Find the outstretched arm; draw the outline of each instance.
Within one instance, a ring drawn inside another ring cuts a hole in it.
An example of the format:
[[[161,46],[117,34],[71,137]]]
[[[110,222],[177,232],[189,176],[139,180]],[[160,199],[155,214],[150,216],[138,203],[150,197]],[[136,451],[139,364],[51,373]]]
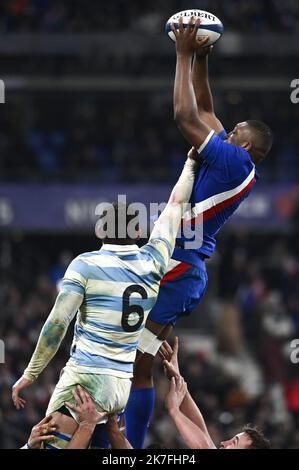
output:
[[[208,63],[208,58],[213,46],[208,47],[198,47],[194,55],[192,73],[192,79],[197,105],[199,116],[201,120],[218,133],[223,132],[223,126],[216,116],[214,111],[213,98],[209,82]]]
[[[213,442],[210,436],[203,417],[199,409],[189,393],[188,389],[186,389],[186,393],[180,403],[179,408],[180,412],[187,418],[197,427],[199,428],[205,437],[206,442],[208,442],[213,446],[214,446]],[[161,347],[159,353],[162,358],[166,374],[169,379],[173,380],[173,378],[178,379],[181,377],[179,368],[178,359],[178,347],[179,349],[178,337],[175,337],[174,342],[173,349],[165,340]],[[181,416],[176,419],[181,423],[186,423],[181,426],[187,426],[188,421],[184,420]],[[201,433],[201,441],[203,437]]]
[[[204,433],[201,428],[197,426],[194,422],[185,415],[180,408],[183,400],[185,399],[187,391],[187,386],[183,379],[180,375],[179,377],[172,377],[169,391],[165,399],[165,405],[180,435],[188,448],[195,449],[212,449],[216,448],[209,435]]]
[[[207,440],[211,440],[210,436],[207,429],[203,416],[190,394],[188,390],[183,401],[180,407],[181,412],[187,417],[198,427],[199,427],[204,434],[206,436]]]
[[[196,169],[197,169],[197,164],[193,159],[188,158],[185,164],[182,172],[178,180],[171,193],[168,203],[155,224],[155,225],[150,236],[150,241],[157,238],[163,238],[167,240],[170,246],[171,253],[168,254],[171,255],[174,248],[176,238],[183,214],[186,209],[186,205],[189,201],[192,192]]]
[[[28,387],[31,383],[37,379],[40,374],[45,368],[56,353],[66,333],[68,326],[74,317],[82,302],[83,296],[75,293],[61,291],[58,295],[54,306],[48,318],[41,331],[36,348],[29,363],[22,376],[13,387],[12,398],[17,409],[24,407],[25,401],[19,395],[22,389]]]
[[[199,427],[198,427],[178,409],[169,409],[169,414],[173,421],[177,429],[183,440],[188,448],[193,449],[216,449],[216,446],[214,444]]]
[[[117,416],[116,415],[113,415],[109,416],[108,421],[106,425],[106,431],[108,435],[108,439],[111,445],[112,450],[113,449],[132,449],[131,445],[120,428],[117,420]]]
[[[183,29],[182,19],[180,19],[178,32],[172,24],[172,29],[176,37],[176,47],[177,59],[174,90],[174,118],[181,132],[191,145],[198,149],[202,146],[212,129],[199,116],[196,97],[192,80],[192,60],[194,52],[198,49],[199,45],[205,45],[206,39],[200,41],[195,37],[199,26],[199,21],[194,22],[192,18],[187,27]]]

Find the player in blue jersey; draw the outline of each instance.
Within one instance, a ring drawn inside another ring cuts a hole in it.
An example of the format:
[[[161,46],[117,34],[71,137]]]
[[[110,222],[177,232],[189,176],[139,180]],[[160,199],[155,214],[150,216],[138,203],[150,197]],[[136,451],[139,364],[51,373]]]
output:
[[[190,314],[203,297],[207,284],[207,277],[205,259],[210,257],[215,249],[215,235],[250,193],[257,177],[254,167],[263,160],[271,148],[273,139],[271,131],[267,125],[258,121],[245,121],[236,125],[233,130],[227,135],[221,123],[214,114],[213,103],[208,77],[208,56],[209,48],[202,48],[207,39],[200,40],[195,37],[200,22],[190,24],[185,29],[180,21],[179,31],[173,29],[176,39],[177,60],[174,91],[174,112],[175,120],[181,132],[192,146],[200,164],[200,169],[196,177],[190,201],[193,208],[189,218],[194,229],[193,233],[196,244],[191,248],[186,237],[177,238],[175,249],[167,273],[162,280],[157,302],[150,313],[144,330],[139,341],[137,359],[135,363],[134,379],[126,414],[127,437],[135,449],[142,447],[154,405],[154,393],[152,369],[155,355],[180,316]]]
[[[64,405],[74,403],[72,391],[76,385],[81,385],[94,401],[99,410],[112,414],[124,411],[129,396],[138,340],[143,329],[149,312],[153,307],[158,295],[160,281],[165,273],[174,248],[176,235],[185,209],[184,205],[190,198],[198,163],[189,158],[164,210],[160,216],[151,234],[149,242],[141,249],[135,244],[139,237],[139,226],[136,214],[131,215],[125,204],[111,205],[104,211],[101,226],[103,245],[100,250],[80,255],[72,261],[65,274],[54,306],[42,329],[36,348],[30,361],[22,376],[13,386],[12,398],[17,409],[25,407],[25,401],[20,395],[21,391],[35,381],[56,353],[65,335],[71,321],[76,316],[74,335],[70,358],[63,370],[49,403],[46,415],[52,414],[57,431],[53,432],[54,438],[47,442],[46,448],[65,448],[78,427],[75,410]]]

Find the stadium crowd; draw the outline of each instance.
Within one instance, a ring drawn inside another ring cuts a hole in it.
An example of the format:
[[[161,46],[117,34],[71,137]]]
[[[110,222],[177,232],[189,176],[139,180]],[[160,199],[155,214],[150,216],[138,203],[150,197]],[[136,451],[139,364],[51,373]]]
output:
[[[294,241],[298,235],[295,223],[293,234],[286,236],[275,234],[254,235],[243,232],[232,234],[227,231],[220,237],[218,251],[209,263],[210,284],[205,301],[193,315],[181,323],[180,365],[189,389],[202,411],[215,442],[219,443],[224,437],[230,437],[249,421],[260,426],[271,440],[274,448],[299,448],[299,365],[291,361],[291,341],[299,337],[299,252]],[[79,252],[95,248],[94,240],[82,237],[27,236],[23,240],[17,234],[13,242],[3,237],[1,244],[0,259],[1,266],[0,303],[1,317],[0,336],[5,342],[5,364],[1,365],[0,386],[0,448],[16,448],[25,443],[31,427],[42,417],[59,373],[67,358],[72,332],[72,327],[57,356],[26,395],[27,403],[24,410],[17,412],[11,402],[11,386],[21,374],[33,350],[41,327],[50,310],[56,295],[56,286],[71,258]],[[168,386],[159,361],[156,368],[157,399],[154,415],[146,445],[159,442],[168,448],[181,448],[182,444],[164,408],[163,400]]]
[[[100,31],[103,26],[109,29],[125,30],[141,28],[152,32],[160,31],[166,18],[177,11],[190,8],[190,2],[185,0],[164,0],[160,2],[153,2],[146,0],[142,2],[122,0],[114,2],[97,2],[77,0],[70,1],[52,0],[2,0],[0,8],[0,31],[5,32],[46,32],[50,33],[61,32],[71,33],[76,32],[91,32]],[[253,0],[249,2],[245,0],[195,0],[192,4],[194,8],[200,8],[213,12],[222,19],[228,30],[239,31],[274,31],[281,30],[291,32],[299,30],[299,6],[297,0]]]
[[[66,96],[60,94],[15,98],[5,106],[5,112],[0,117],[0,180],[13,181],[50,181],[163,182],[174,181],[184,160],[188,147],[174,124],[171,97],[151,93],[135,94],[121,93],[113,96],[113,107],[108,92],[106,95]],[[297,180],[299,175],[299,138],[296,125],[299,117],[299,106],[292,105],[284,93],[276,93],[274,101],[268,93],[232,92],[215,93],[217,113],[228,131],[236,123],[248,118],[260,119],[269,124],[277,137],[270,155],[259,169],[263,181],[281,181],[292,182]]]

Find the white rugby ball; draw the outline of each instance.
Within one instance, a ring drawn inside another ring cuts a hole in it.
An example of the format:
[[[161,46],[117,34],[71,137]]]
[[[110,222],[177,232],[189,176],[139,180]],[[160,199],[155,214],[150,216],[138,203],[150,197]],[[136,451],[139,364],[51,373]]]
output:
[[[203,10],[195,9],[190,9],[179,12],[171,16],[167,22],[165,28],[166,32],[170,38],[174,41],[176,40],[175,36],[171,28],[171,23],[173,23],[175,28],[178,29],[179,23],[179,18],[182,16],[184,28],[188,24],[191,17],[193,16],[195,20],[199,18],[201,21],[197,34],[197,37],[205,36],[209,36],[209,41],[205,45],[206,47],[213,44],[222,36],[224,29],[222,22],[213,14]]]

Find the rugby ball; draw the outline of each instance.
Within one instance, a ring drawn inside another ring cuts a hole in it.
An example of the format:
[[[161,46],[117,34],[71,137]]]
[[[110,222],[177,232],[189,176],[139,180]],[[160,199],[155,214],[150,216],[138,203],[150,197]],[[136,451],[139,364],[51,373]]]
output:
[[[211,45],[215,43],[222,36],[224,29],[222,22],[213,14],[203,10],[195,9],[190,9],[179,12],[170,17],[166,24],[165,30],[169,37],[174,41],[176,40],[175,36],[171,28],[171,23],[173,23],[175,28],[178,29],[178,22],[180,17],[184,18],[183,19],[183,24],[185,28],[188,23],[191,17],[193,16],[195,20],[199,18],[201,22],[197,33],[197,37],[205,36],[209,36],[209,41],[205,45],[206,47]]]

